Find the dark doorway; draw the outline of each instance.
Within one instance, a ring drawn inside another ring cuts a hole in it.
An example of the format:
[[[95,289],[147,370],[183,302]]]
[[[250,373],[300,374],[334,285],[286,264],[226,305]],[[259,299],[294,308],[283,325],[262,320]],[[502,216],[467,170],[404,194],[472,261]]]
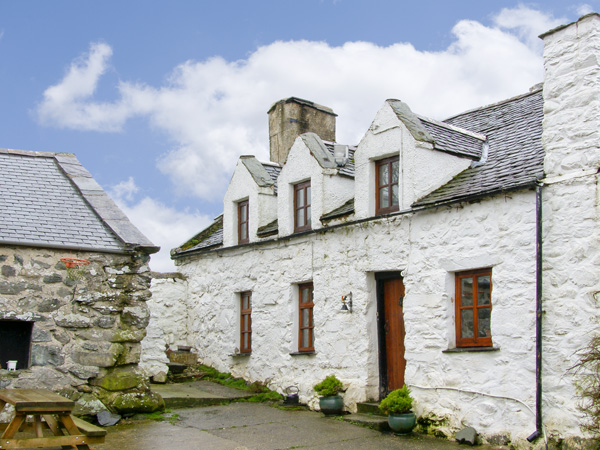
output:
[[[17,360],[17,369],[25,369],[29,367],[31,340],[33,322],[0,320],[0,368],[7,369],[7,361],[12,360]]]
[[[376,273],[378,308],[379,356],[380,366],[380,393],[381,399],[392,390],[400,388],[404,385],[404,378],[406,361],[404,356],[405,350],[404,344],[405,332],[403,314],[403,303],[405,291],[402,278],[399,272]]]

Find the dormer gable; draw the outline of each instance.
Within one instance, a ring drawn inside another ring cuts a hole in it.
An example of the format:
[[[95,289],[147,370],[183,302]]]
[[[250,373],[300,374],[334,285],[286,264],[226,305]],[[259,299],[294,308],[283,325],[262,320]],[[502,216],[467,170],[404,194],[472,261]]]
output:
[[[281,167],[273,163],[262,163],[253,156],[240,156],[224,198],[223,229],[223,246],[231,246],[256,241],[260,239],[257,235],[258,229],[276,219],[277,209],[277,185],[276,181]]]
[[[333,155],[326,144],[317,134],[308,132],[298,137],[289,151],[287,162],[282,169],[278,181],[278,225],[279,235],[283,236],[306,230],[321,228],[322,224],[320,220],[323,215],[339,207],[352,198],[354,189],[352,177],[340,174],[344,167],[337,164]]]
[[[355,153],[355,212],[358,219],[390,212],[409,209],[416,200],[438,188],[469,167],[475,161],[480,160],[485,153],[486,136],[479,134],[414,114],[406,104],[398,100],[390,99],[385,102],[378,112],[369,129],[361,141]]]

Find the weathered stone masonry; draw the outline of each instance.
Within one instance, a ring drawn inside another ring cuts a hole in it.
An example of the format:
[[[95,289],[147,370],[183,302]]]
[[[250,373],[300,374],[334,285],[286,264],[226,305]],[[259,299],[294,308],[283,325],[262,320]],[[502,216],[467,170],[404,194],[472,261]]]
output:
[[[30,367],[16,372],[0,371],[0,388],[48,388],[77,401],[77,413],[94,413],[109,406],[117,411],[127,411],[138,394],[147,390],[144,378],[137,368],[141,352],[141,340],[145,337],[150,314],[146,303],[151,295],[149,290],[151,277],[148,265],[149,256],[143,253],[131,255],[77,252],[76,257],[90,260],[90,264],[83,267],[82,279],[71,280],[61,257],[75,257],[72,253],[58,250],[3,246],[0,250],[0,320],[33,322]],[[151,404],[156,403],[156,398],[146,396]]]

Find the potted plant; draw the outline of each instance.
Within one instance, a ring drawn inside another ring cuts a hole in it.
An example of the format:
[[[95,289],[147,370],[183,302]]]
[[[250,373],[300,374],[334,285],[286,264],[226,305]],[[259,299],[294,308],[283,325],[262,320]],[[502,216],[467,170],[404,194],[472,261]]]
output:
[[[320,408],[323,413],[327,415],[338,415],[342,413],[344,404],[343,405],[343,400],[339,393],[345,391],[342,382],[334,375],[329,375],[321,382],[314,386],[314,389],[320,397],[319,402]]]
[[[391,429],[398,434],[403,434],[410,433],[415,426],[416,422],[416,416],[411,410],[413,402],[413,398],[411,397],[409,388],[405,384],[401,389],[397,389],[389,393],[380,403],[379,408],[383,413],[388,415],[388,423]]]

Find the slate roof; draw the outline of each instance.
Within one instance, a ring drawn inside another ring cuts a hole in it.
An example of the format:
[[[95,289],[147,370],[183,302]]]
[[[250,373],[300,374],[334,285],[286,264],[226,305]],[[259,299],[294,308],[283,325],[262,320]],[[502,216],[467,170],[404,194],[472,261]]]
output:
[[[139,247],[149,254],[159,250],[135,227],[82,166],[73,154],[36,152],[0,149],[0,244],[72,249],[120,253],[131,251]]]
[[[470,167],[455,177],[448,183],[417,201],[413,206],[422,206],[460,200],[528,186],[544,177],[543,166],[544,152],[541,139],[542,132],[543,104],[542,90],[538,89],[527,94],[512,98],[502,102],[466,112],[448,119],[443,122],[486,135],[489,147],[487,159],[483,164]]]
[[[271,178],[274,183],[274,187],[275,193],[277,193],[277,189],[278,185],[277,186],[278,177],[281,171],[282,167],[274,163],[262,163],[262,164],[265,169],[269,174]]]
[[[171,250],[171,255],[180,254],[197,250],[203,249],[216,248],[222,246],[223,240],[223,216],[222,214],[215,218],[212,224],[197,234],[179,247]]]
[[[265,237],[277,234],[278,232],[278,221],[276,218],[275,220],[266,225],[262,226],[257,229],[257,236],[261,237]]]
[[[324,214],[320,217],[321,222],[325,222],[354,213],[354,198],[351,198],[341,206],[333,210],[328,213]]]
[[[456,176],[449,182],[414,203],[413,208],[454,202],[510,190],[529,187],[544,176],[543,167],[544,152],[541,140],[543,112],[543,100],[541,87],[529,93],[491,105],[465,112],[441,122],[415,115],[406,105],[397,100],[388,100],[396,113],[417,140],[429,142],[438,150],[473,159],[471,166]],[[171,254],[179,254],[194,250],[222,247],[222,218],[195,237],[203,240],[191,247],[174,249]],[[323,222],[354,213],[354,198],[320,218]],[[340,174],[354,177],[354,154],[357,146],[350,146],[348,164],[340,169]],[[277,230],[277,220],[260,228],[259,235],[263,237],[275,234]],[[281,167],[263,163],[265,169],[276,183]],[[333,158],[334,142],[324,141],[324,145]]]

